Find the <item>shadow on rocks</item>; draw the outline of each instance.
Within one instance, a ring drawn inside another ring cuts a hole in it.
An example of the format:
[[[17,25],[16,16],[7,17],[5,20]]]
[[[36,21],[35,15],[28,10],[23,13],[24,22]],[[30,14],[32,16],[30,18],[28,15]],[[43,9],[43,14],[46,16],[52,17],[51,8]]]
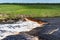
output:
[[[1,40],[38,40],[38,38],[25,33],[20,33],[19,35],[14,35],[8,36],[5,38]]]

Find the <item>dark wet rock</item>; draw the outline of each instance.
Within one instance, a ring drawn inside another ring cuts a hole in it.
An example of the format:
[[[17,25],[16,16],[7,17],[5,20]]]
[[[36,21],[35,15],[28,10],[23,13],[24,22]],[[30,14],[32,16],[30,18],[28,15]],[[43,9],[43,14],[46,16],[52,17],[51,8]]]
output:
[[[8,36],[5,38],[1,40],[38,40],[38,38],[27,34],[25,33],[21,33],[18,35],[14,35]]]
[[[50,23],[41,28],[36,28],[32,30],[29,32],[27,33],[34,36],[38,36],[40,39],[47,40],[60,40],[60,18],[39,18],[41,19],[37,18],[40,20],[40,19],[45,20],[46,20]]]
[[[37,28],[33,29],[32,30],[28,32],[24,32],[18,35],[13,35],[9,36],[2,40],[27,40],[29,37],[30,39],[31,40],[33,39],[31,38],[33,35],[33,38],[37,37],[41,40],[60,40],[60,18],[36,18],[34,19],[39,19],[40,21],[40,19],[44,21],[44,20],[49,22],[51,24],[45,25],[45,26],[41,28]],[[26,33],[26,34],[25,35],[25,33]]]

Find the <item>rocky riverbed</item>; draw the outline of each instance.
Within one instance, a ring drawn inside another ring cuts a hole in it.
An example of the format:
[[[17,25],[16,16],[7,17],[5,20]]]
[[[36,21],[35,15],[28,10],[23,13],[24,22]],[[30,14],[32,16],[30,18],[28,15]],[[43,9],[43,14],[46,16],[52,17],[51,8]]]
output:
[[[36,19],[40,20],[41,19],[41,20],[49,22],[49,24],[45,25],[45,26],[40,28],[38,27],[34,29],[30,30],[32,31],[27,32],[23,32],[17,35],[12,35],[8,36],[2,40],[60,40],[60,18],[35,18]],[[18,21],[14,22],[14,23],[18,23],[18,24],[23,21]],[[2,25],[3,25],[3,24],[2,23]],[[12,23],[12,24],[13,24],[13,23]]]

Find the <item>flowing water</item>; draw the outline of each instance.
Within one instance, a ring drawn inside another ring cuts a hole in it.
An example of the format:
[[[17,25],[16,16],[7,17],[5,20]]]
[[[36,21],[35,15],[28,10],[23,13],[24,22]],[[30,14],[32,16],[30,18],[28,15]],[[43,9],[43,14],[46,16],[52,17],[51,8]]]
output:
[[[15,34],[17,32],[22,32],[29,31],[37,27],[39,27],[38,24],[37,24],[33,22],[27,22],[23,21],[25,22],[21,21],[17,21],[16,23],[10,24],[0,24],[0,40],[6,37],[7,36]],[[38,34],[39,34],[39,36],[48,40],[60,40],[60,18],[35,18],[38,19],[45,20],[49,22],[50,24],[43,27],[42,30],[40,30]]]
[[[60,18],[42,18],[40,19],[45,20],[49,22],[51,24],[49,24],[42,28],[41,32],[40,30],[39,33],[40,37],[42,37],[46,39],[47,40],[60,40]]]
[[[18,22],[11,24],[0,24],[0,40],[6,37],[6,36],[19,34],[19,32],[27,32],[33,29],[34,28],[41,26],[39,25],[35,22],[29,21],[23,21],[25,22],[21,21],[18,21]]]

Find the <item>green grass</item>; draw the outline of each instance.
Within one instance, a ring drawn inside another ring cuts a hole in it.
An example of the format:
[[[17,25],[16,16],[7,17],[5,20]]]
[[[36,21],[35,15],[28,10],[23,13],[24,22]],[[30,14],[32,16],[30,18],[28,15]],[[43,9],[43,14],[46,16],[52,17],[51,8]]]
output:
[[[12,15],[13,18],[13,14],[14,15],[21,14],[32,15],[32,17],[44,17],[48,16],[49,17],[60,16],[60,5],[0,5],[0,13],[7,14],[8,14]]]

